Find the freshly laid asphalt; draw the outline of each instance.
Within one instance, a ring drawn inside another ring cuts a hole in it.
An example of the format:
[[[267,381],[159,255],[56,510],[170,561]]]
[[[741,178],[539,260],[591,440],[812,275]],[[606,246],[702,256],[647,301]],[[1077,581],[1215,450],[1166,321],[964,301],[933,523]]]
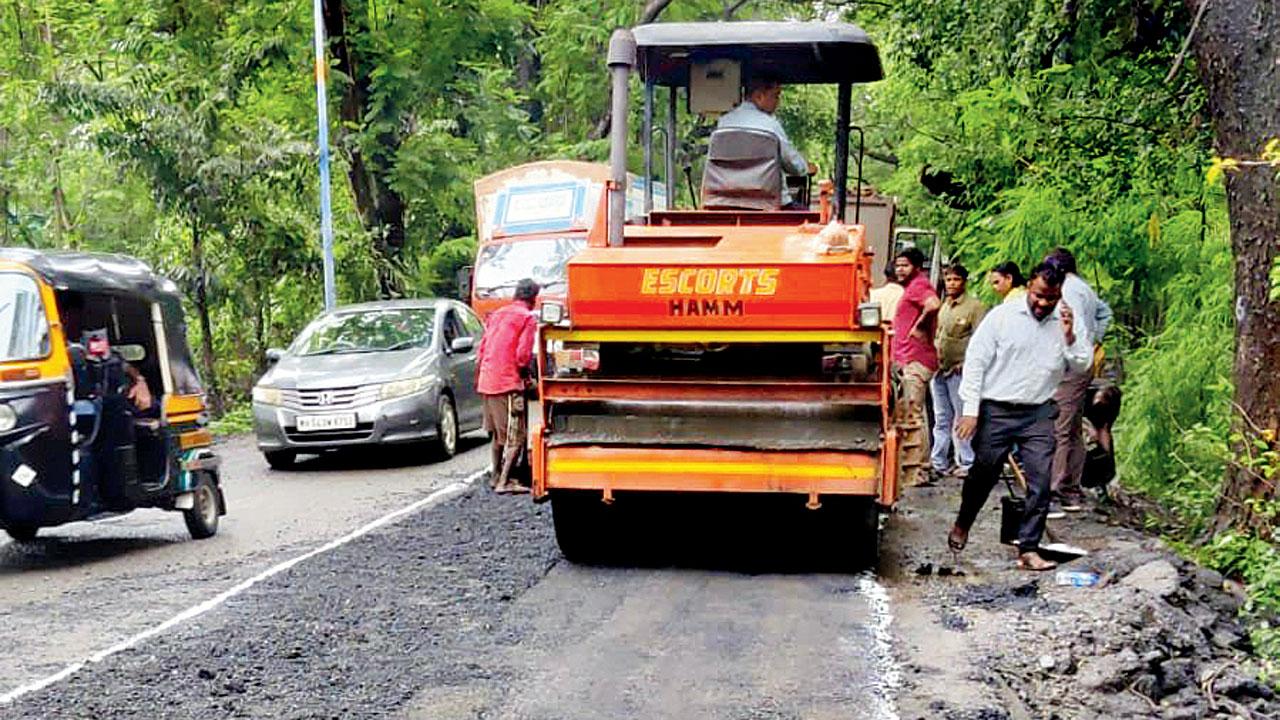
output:
[[[623,718],[894,718],[895,673],[883,590],[868,576],[762,572],[710,566],[585,567],[563,561],[554,541],[550,508],[521,497],[496,496],[474,483],[448,499],[405,515],[348,543],[323,551],[238,593],[219,606],[0,707],[0,717],[73,718]],[[227,522],[201,562],[188,559],[204,544],[181,540],[165,515],[69,528],[24,548],[0,547],[0,608],[17,622],[0,623],[0,640],[13,649],[0,667],[6,692],[102,650],[275,565],[475,473],[485,454],[479,447],[444,465],[392,464],[366,459],[322,461],[290,473],[269,473],[246,442],[223,447],[230,468],[293,492],[259,491],[238,522]],[[250,526],[244,519],[287,518],[271,530]],[[237,499],[229,480],[228,499],[235,514]]]

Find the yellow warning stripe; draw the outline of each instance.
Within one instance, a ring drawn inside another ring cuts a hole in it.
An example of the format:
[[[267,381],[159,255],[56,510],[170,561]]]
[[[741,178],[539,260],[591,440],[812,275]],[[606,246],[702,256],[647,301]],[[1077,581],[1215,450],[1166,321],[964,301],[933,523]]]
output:
[[[679,330],[577,330],[547,327],[542,330],[545,339],[584,342],[724,343],[729,342],[758,342],[762,343],[801,342],[844,343],[876,342],[884,340],[879,330],[802,330],[781,331],[765,330],[723,330],[701,329]]]
[[[717,475],[760,475],[782,477],[826,478],[856,479],[876,477],[875,467],[791,464],[787,465],[747,462],[675,461],[623,461],[565,460],[552,457],[549,462],[548,472],[560,472],[573,474],[604,473],[637,474],[682,474],[691,473]]]

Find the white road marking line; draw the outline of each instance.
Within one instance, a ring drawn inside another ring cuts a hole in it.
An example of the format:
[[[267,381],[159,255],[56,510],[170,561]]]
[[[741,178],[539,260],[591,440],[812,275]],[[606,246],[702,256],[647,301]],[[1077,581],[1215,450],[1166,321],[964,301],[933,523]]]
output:
[[[900,720],[896,705],[895,696],[900,686],[901,674],[893,649],[890,629],[893,619],[888,591],[876,579],[874,575],[868,573],[859,577],[859,589],[862,595],[867,598],[872,616],[870,626],[873,638],[872,663],[879,671],[880,681],[873,687],[877,702],[875,716],[881,720]]]
[[[99,663],[114,655],[131,648],[176,626],[206,613],[254,586],[311,558],[344,545],[405,516],[442,502],[467,490],[489,471],[481,470],[437,490],[426,497],[387,514],[341,537],[296,557],[278,564],[234,586],[210,599],[191,607],[159,624],[89,656],[85,660],[71,663],[57,673],[11,690],[0,696],[0,705],[7,705],[24,696],[49,686],[69,677],[92,663]]]

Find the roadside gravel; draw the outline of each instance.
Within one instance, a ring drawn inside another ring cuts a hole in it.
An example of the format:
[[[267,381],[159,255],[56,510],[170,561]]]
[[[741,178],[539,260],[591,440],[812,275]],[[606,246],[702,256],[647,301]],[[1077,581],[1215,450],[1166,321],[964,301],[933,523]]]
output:
[[[1090,551],[1087,557],[1065,561],[1062,570],[1096,573],[1099,582],[1090,588],[1057,584],[1056,573],[1029,573],[1014,569],[1014,550],[998,544],[1000,491],[994,492],[958,561],[943,545],[958,502],[959,481],[949,480],[940,487],[912,489],[889,524],[890,552],[888,556],[904,665],[903,719],[988,720],[1047,718],[1145,718],[1165,720],[1280,717],[1280,704],[1269,687],[1257,682],[1247,636],[1237,616],[1242,601],[1221,575],[1182,560],[1155,538],[1111,523],[1106,512],[1086,512],[1049,522],[1055,537]]]

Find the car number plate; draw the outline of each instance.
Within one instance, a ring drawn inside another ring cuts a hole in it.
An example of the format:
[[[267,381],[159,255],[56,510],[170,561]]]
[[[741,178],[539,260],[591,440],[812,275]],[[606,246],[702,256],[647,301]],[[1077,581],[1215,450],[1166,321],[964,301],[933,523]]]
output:
[[[298,432],[315,432],[345,430],[356,429],[356,417],[354,413],[346,413],[344,414],[302,415],[297,417],[296,424]]]

